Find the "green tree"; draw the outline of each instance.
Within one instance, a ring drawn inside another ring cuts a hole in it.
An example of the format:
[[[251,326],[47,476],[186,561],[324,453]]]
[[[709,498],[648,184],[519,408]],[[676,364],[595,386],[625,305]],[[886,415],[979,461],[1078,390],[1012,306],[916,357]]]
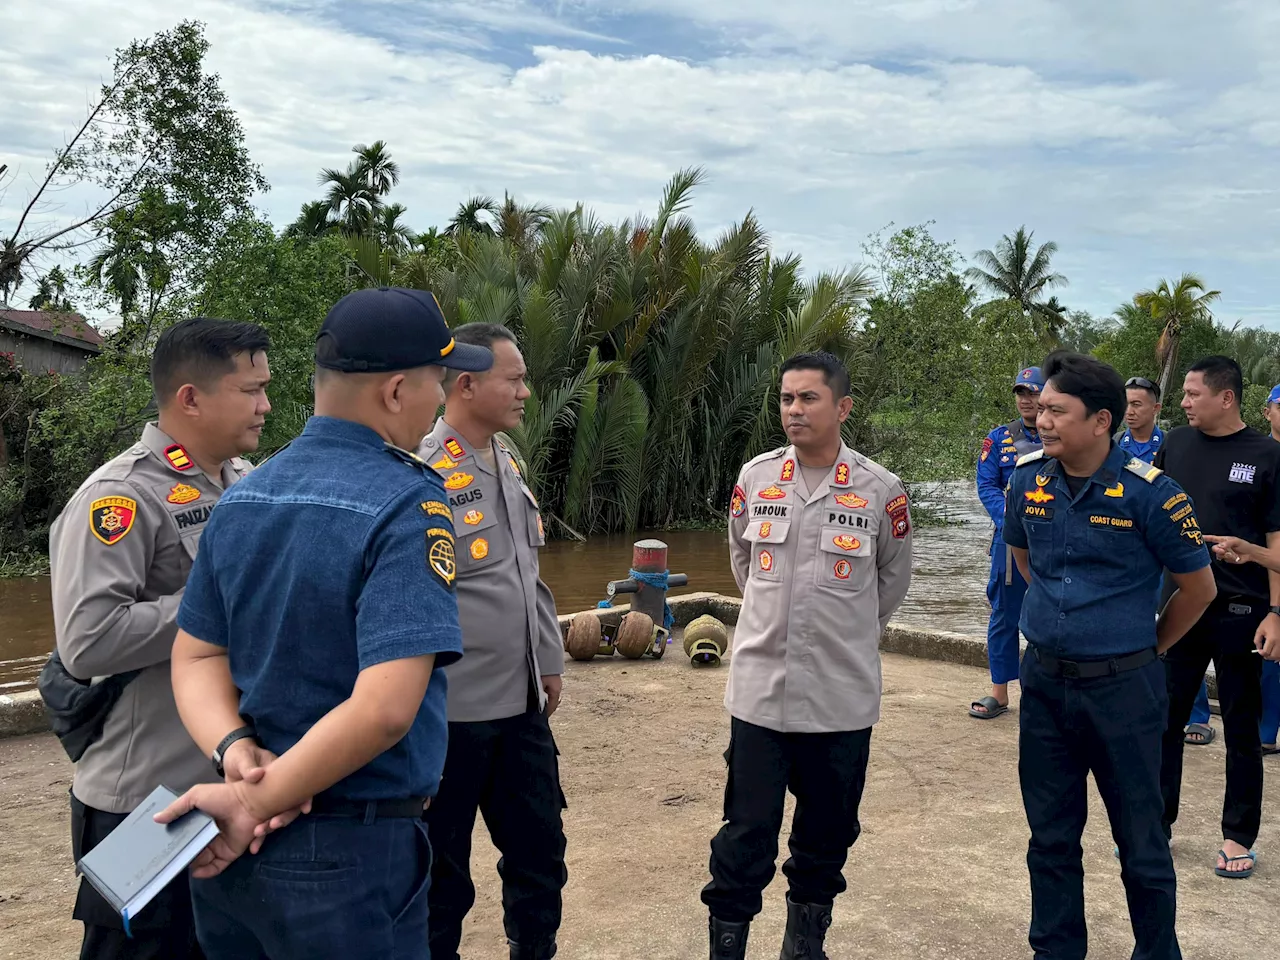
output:
[[[1160,365],[1160,384],[1162,395],[1167,393],[1172,374],[1177,365],[1179,348],[1184,335],[1191,326],[1213,325],[1210,305],[1220,297],[1220,291],[1207,289],[1203,281],[1195,274],[1185,273],[1173,285],[1163,278],[1155,289],[1143,291],[1134,296],[1134,305],[1146,311],[1160,323],[1161,331],[1156,346],[1156,358]]]
[[[68,279],[60,266],[55,266],[37,280],[37,290],[28,303],[29,309],[68,312],[75,310],[67,294]]]
[[[304,202],[297,218],[283,230],[283,236],[303,240],[315,238],[333,230],[337,225],[330,215],[330,203],[325,200]]]
[[[1045,299],[1050,288],[1066,285],[1068,281],[1064,275],[1052,271],[1051,262],[1058,249],[1056,243],[1048,241],[1035,248],[1033,242],[1034,234],[1021,225],[1013,236],[1004,235],[994,250],[980,250],[974,256],[975,266],[966,269],[966,277],[999,298],[1011,300],[1018,304],[1025,314],[1034,320],[1046,345],[1056,344],[1064,321],[1063,309],[1055,298]]]

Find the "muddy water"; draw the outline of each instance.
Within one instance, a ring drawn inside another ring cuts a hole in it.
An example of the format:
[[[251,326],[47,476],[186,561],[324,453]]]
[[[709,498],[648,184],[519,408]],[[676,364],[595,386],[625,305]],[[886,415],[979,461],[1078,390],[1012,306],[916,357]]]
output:
[[[938,508],[959,525],[921,528],[915,535],[913,583],[896,620],[911,624],[966,633],[985,634],[988,609],[984,591],[987,577],[987,542],[991,526],[977,502],[971,483],[942,485],[923,492],[919,499]],[[0,694],[30,689],[53,643],[48,577],[0,580]],[[594,606],[602,598],[607,581],[626,577],[631,554],[631,544],[638,536],[592,538],[584,543],[555,541],[544,549],[540,563],[544,579],[554,592],[560,612],[574,612]],[[718,531],[656,533],[669,545],[669,560],[672,572],[689,574],[690,584],[672,593],[707,591],[740,595],[729,567],[726,536]]]

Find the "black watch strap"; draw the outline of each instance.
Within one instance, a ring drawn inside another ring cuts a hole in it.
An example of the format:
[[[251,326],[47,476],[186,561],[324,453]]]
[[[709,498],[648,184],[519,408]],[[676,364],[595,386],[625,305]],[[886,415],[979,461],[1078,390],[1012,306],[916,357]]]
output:
[[[256,731],[250,724],[234,730],[222,739],[214,750],[211,758],[216,774],[220,777],[224,777],[225,773],[223,765],[223,759],[228,748],[237,741],[247,738],[256,738]]]
[[[1274,605],[1269,606],[1269,612],[1273,614],[1280,615],[1280,606]]]

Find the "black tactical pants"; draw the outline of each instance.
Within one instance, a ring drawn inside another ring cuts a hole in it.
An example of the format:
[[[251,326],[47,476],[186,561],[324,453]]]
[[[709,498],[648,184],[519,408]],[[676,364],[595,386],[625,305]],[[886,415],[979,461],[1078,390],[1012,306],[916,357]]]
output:
[[[729,922],[748,922],[762,910],[762,892],[773,878],[787,790],[797,798],[789,842],[790,856],[783,865],[793,902],[829,906],[846,887],[842,872],[850,848],[860,834],[858,812],[868,764],[871,729],[828,733],[783,733],[732,718],[730,745],[725,755],[729,767],[724,804],[724,825],[711,841],[710,882],[702,891],[702,899],[714,917]]]
[[[568,877],[564,861],[566,845],[561,813],[565,806],[558,775],[558,752],[546,717],[534,708],[520,715],[493,721],[450,723],[448,752],[439,791],[427,811],[428,832],[435,856],[429,898],[431,960],[456,960],[464,918],[475,902],[475,887],[470,876],[471,843],[477,810],[482,816],[500,856],[497,868],[502,881],[505,930],[509,941],[532,946],[554,938],[561,922],[561,891]]]

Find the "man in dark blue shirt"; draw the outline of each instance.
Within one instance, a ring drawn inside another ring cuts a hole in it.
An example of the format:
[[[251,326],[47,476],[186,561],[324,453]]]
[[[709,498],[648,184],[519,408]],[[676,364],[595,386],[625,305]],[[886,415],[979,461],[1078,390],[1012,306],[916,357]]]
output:
[[[1004,535],[1028,584],[1020,626],[1029,643],[1021,668],[1019,775],[1031,836],[1027,858],[1032,890],[1031,946],[1040,960],[1083,960],[1087,950],[1081,841],[1087,815],[1087,778],[1092,770],[1117,842],[1135,938],[1134,960],[1180,960],[1175,931],[1175,874],[1161,819],[1160,748],[1168,704],[1163,666],[1157,658],[1193,625],[1217,592],[1189,497],[1158,469],[1126,456],[1110,439],[1125,406],[1122,381],[1112,368],[1090,357],[1059,350],[1046,358],[1038,424],[1044,450],[1021,458],[1008,489]],[[1166,567],[1178,588],[1156,621],[1158,584]]]
[[[185,727],[221,774],[229,751],[250,751],[259,765],[232,783],[194,787],[161,816],[169,819],[197,806],[217,818],[222,835],[198,858],[192,892],[197,934],[208,960],[428,958],[427,897],[431,856],[423,814],[439,783],[447,743],[445,666],[458,658],[462,649],[454,584],[456,573],[452,516],[441,477],[410,451],[429,428],[442,399],[443,369],[485,370],[493,361],[485,348],[454,343],[431,293],[386,288],[357,291],[335,304],[322,325],[316,344],[315,412],[300,437],[250,475],[254,484],[229,490],[210,519],[180,608],[173,657],[174,694]],[[310,805],[310,815],[292,821],[298,809]],[[252,843],[256,856],[238,857]]]

